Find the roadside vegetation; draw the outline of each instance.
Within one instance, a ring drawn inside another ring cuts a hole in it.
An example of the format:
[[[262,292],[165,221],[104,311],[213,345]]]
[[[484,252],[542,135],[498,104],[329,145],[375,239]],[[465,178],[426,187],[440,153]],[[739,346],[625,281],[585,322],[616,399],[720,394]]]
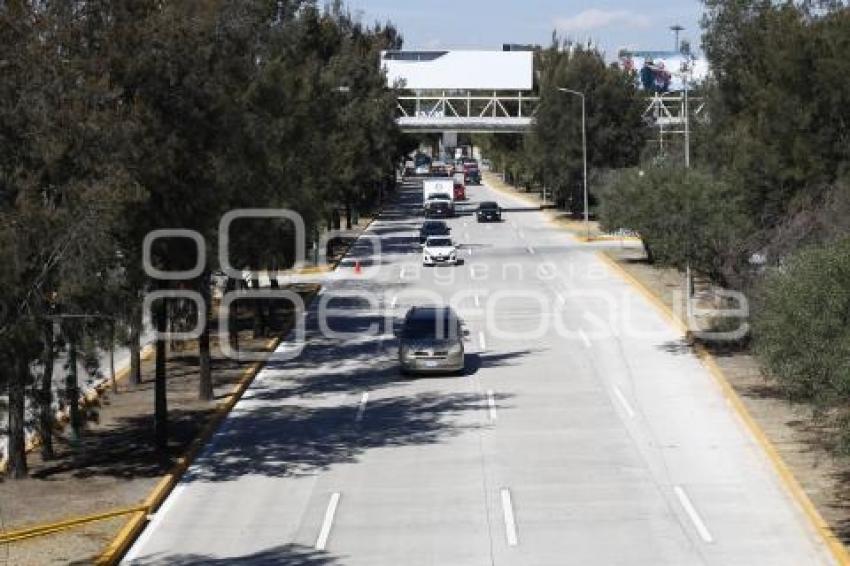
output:
[[[646,94],[635,89],[636,77],[614,65],[605,65],[595,49],[556,38],[549,48],[537,51],[541,102],[533,131],[528,136],[500,136],[481,141],[484,151],[510,183],[527,189],[545,187],[559,208],[575,214],[583,210],[580,99],[556,90],[560,86],[586,93],[591,213],[606,231],[633,230],[642,237],[648,262],[685,270],[687,266],[711,284],[744,292],[749,298],[753,321],[750,344],[767,372],[787,398],[808,403],[838,429],[843,451],[850,449],[850,421],[846,409],[850,396],[846,289],[850,288],[850,255],[846,251],[850,222],[850,71],[850,8],[843,2],[770,2],[762,0],[705,0],[702,45],[711,67],[711,78],[689,93],[706,107],[691,119],[690,169],[685,167],[683,137],[671,137],[662,150],[648,138],[654,135],[641,119]]]
[[[352,217],[375,206],[394,181],[394,164],[405,143],[393,120],[394,97],[377,67],[379,50],[400,47],[402,39],[392,25],[367,27],[355,21],[338,1],[323,10],[310,1],[230,0],[113,2],[109,0],[54,2],[14,0],[0,3],[0,266],[0,391],[8,392],[9,435],[7,477],[26,477],[25,403],[28,395],[41,415],[37,422],[43,458],[50,458],[56,408],[65,407],[75,434],[84,434],[75,359],[93,361],[95,347],[129,346],[132,353],[130,381],[139,381],[143,294],[151,290],[196,289],[209,298],[220,217],[235,208],[288,208],[304,217],[310,248],[323,228],[351,227]],[[296,252],[293,226],[266,221],[234,225],[230,261],[239,268],[276,270],[292,266]],[[196,230],[206,239],[208,257],[196,258],[194,243],[184,238],[161,238],[152,249],[152,265],[166,271],[189,269],[198,261],[206,267],[197,279],[175,282],[152,281],[142,270],[142,241],[152,230],[177,228]],[[155,425],[151,441],[162,450],[168,445],[166,344],[156,342]],[[158,301],[152,318],[156,328],[191,326],[197,315],[173,301]],[[198,341],[199,399],[213,400],[213,378],[210,368],[210,325]],[[54,400],[51,369],[60,352],[68,361],[66,386]]]

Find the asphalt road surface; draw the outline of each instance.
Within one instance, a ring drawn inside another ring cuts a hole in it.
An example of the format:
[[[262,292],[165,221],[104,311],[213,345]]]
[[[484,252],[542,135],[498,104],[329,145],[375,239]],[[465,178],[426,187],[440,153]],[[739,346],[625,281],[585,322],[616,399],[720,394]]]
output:
[[[683,344],[680,336],[647,302],[594,256],[592,247],[577,243],[520,200],[482,186],[469,188],[470,201],[497,200],[508,210],[500,224],[478,224],[466,213],[449,221],[465,264],[423,269],[417,240],[422,191],[410,185],[361,240],[305,315],[306,346],[299,357],[269,363],[128,554],[127,563],[164,565],[206,563],[393,566],[400,565],[802,565],[831,563],[826,549],[708,373]],[[395,331],[408,306],[438,301],[455,304],[467,328],[465,376],[403,377],[398,370]],[[381,256],[373,254],[373,238],[381,240]]]

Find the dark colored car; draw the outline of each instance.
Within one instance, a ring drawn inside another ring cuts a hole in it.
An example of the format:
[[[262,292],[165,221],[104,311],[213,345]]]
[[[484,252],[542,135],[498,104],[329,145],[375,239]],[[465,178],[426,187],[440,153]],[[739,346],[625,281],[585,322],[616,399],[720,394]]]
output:
[[[425,218],[450,218],[454,216],[454,208],[450,200],[435,199],[426,203],[424,210]]]
[[[399,337],[399,359],[402,373],[463,372],[465,356],[463,340],[464,334],[463,326],[457,314],[451,307],[437,306],[426,306],[422,307],[413,307],[407,312]]]
[[[477,222],[501,222],[501,210],[498,204],[492,201],[486,201],[480,203],[476,213]]]
[[[420,234],[419,238],[420,244],[424,244],[427,240],[428,237],[435,236],[448,236],[450,233],[450,229],[444,221],[432,221],[425,221],[420,229]]]
[[[480,171],[477,164],[478,163],[470,162],[464,164],[464,177],[465,183],[477,185],[481,183],[481,178]]]

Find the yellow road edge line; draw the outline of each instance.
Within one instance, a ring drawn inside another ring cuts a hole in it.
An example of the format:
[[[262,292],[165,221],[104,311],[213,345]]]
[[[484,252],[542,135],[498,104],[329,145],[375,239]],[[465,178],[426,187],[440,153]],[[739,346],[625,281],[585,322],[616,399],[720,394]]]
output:
[[[112,510],[105,512],[82,516],[46,524],[37,525],[12,531],[0,532],[0,544],[3,544],[44,535],[65,530],[86,524],[129,514],[141,512],[146,510],[145,505],[136,505],[136,506]]]
[[[822,516],[772,442],[752,415],[711,353],[701,345],[697,344],[694,349],[698,358],[711,375],[754,439],[764,452],[787,491],[799,506],[836,561],[841,565],[850,565],[850,553],[832,528]],[[597,251],[596,255],[617,275],[641,294],[670,322],[683,334],[687,334],[687,326],[660,298],[604,252]]]
[[[131,518],[105,549],[99,554],[94,563],[99,566],[111,566],[117,564],[145,527],[147,522],[147,514],[154,512],[163,502],[227,415],[242,396],[256,376],[265,365],[265,361],[256,361],[248,366],[243,372],[238,383],[234,386],[225,403],[220,403],[211,417],[200,433],[190,445],[174,466],[156,485],[146,498],[142,507],[147,511]],[[265,343],[269,357],[290,331],[291,327]],[[309,305],[319,291],[316,289],[308,293],[305,304]],[[295,324],[294,318],[292,324],[293,328]]]

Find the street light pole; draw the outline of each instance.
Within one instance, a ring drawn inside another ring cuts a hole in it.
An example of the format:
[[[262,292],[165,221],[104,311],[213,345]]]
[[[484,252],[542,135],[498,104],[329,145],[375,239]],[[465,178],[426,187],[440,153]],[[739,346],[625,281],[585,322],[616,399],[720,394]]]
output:
[[[558,87],[559,91],[574,95],[580,97],[582,108],[582,136],[583,158],[583,189],[584,211],[584,220],[586,237],[589,241],[590,236],[589,219],[588,173],[587,168],[587,144],[586,121],[586,98],[584,93],[566,88]]]

